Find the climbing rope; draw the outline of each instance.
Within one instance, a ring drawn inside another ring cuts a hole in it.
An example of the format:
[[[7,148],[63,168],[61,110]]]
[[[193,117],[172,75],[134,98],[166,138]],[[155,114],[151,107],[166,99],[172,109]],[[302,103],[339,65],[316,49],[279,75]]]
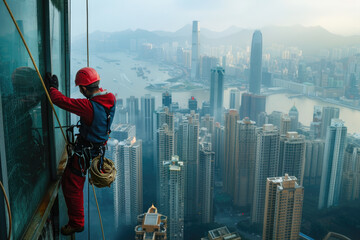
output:
[[[7,206],[9,221],[9,231],[8,238],[6,239],[10,240],[11,239],[12,225],[12,219],[10,206],[8,198],[3,185],[1,181],[0,182],[0,186],[3,192],[5,200]]]

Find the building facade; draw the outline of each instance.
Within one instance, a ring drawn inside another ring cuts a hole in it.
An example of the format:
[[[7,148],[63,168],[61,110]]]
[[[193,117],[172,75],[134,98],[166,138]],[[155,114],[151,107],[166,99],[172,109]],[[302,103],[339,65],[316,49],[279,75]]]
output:
[[[261,32],[258,30],[253,33],[251,49],[250,63],[250,67],[249,88],[249,92],[252,93],[256,94],[260,94],[261,83],[262,73],[262,36]]]
[[[222,123],[223,121],[223,105],[224,83],[224,79],[225,71],[224,69],[220,67],[216,67],[211,70],[211,74],[210,93],[210,107],[211,115],[214,116],[216,122],[218,122]]]
[[[321,181],[319,201],[319,209],[338,205],[339,203],[341,185],[343,164],[344,160],[344,154],[347,129],[342,120],[338,119],[332,119],[331,124],[332,125],[328,127],[328,131],[326,135],[325,147],[323,163]]]
[[[142,122],[141,126],[143,139],[145,142],[149,142],[153,141],[154,133],[153,126],[154,128],[154,123],[153,118],[154,120],[155,104],[155,97],[150,95],[151,94],[147,94],[143,97],[141,97],[141,122]]]
[[[265,124],[257,133],[257,146],[256,155],[255,178],[255,187],[254,191],[252,211],[251,222],[261,225],[263,224],[264,217],[264,213],[266,190],[266,184],[267,178],[272,177],[276,177],[278,174],[279,148],[279,137],[280,139],[279,131],[276,127],[271,124]]]
[[[117,168],[117,176],[116,180],[118,183],[119,188],[117,190],[118,195],[114,195],[115,202],[118,202],[119,218],[118,220],[120,224],[129,226],[135,224],[137,220],[137,216],[143,212],[143,198],[142,153],[142,142],[134,137],[118,143],[118,155],[116,164]]]
[[[305,137],[302,135],[300,135],[296,132],[287,132],[287,134],[280,136],[280,147],[279,162],[279,166],[278,175],[283,175],[286,173],[297,178],[299,184],[303,186],[303,180],[305,165],[305,158],[306,150]]]
[[[253,198],[255,178],[256,149],[256,123],[248,118],[244,118],[243,120],[237,122],[237,135],[236,154],[238,158],[235,164],[235,182],[234,205],[241,207],[251,207],[253,202]]]
[[[304,188],[297,183],[297,177],[286,175],[283,177],[273,177],[267,179],[266,189],[265,208],[263,230],[262,240],[283,239],[298,240],[299,238],[301,224],[304,193]]]
[[[193,21],[192,30],[192,38],[191,65],[191,79],[195,80],[199,79],[200,75],[200,26],[198,21]]]

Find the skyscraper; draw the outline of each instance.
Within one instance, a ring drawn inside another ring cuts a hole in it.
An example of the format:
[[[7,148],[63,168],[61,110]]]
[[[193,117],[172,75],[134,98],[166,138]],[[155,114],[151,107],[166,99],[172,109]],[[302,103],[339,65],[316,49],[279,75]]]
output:
[[[224,153],[224,166],[225,168],[223,172],[223,178],[224,188],[225,192],[226,192],[232,196],[234,196],[235,186],[235,164],[237,160],[236,146],[238,145],[237,132],[237,121],[239,120],[239,116],[238,111],[234,110],[229,110],[229,112],[225,114],[225,139],[224,148],[225,146]]]
[[[214,148],[215,152],[215,167],[216,171],[220,171],[223,173],[225,170],[224,155],[224,151],[225,145],[224,147],[225,137],[225,127],[220,124],[219,122],[215,123],[215,134],[214,132],[215,141],[214,139],[215,144]]]
[[[148,239],[165,240],[167,239],[167,217],[163,215],[158,213],[157,208],[153,205],[148,209],[147,213],[142,214],[138,216],[137,221],[138,219],[138,224],[140,224],[135,227],[135,240],[144,240]]]
[[[151,142],[153,139],[154,134],[154,130],[153,129],[154,125],[153,118],[154,120],[155,102],[155,97],[150,95],[151,94],[147,94],[143,97],[141,97],[141,112],[142,130],[143,140],[147,142]]]
[[[323,107],[322,111],[321,122],[321,138],[325,139],[328,130],[328,126],[332,125],[331,124],[332,119],[337,119],[339,118],[340,110],[339,108],[331,107]]]
[[[303,186],[303,179],[305,164],[305,150],[306,146],[305,141],[305,137],[302,135],[300,135],[296,132],[287,132],[287,134],[280,136],[280,147],[279,162],[279,166],[278,175],[283,175],[286,173],[297,178],[299,184]]]
[[[195,80],[199,79],[200,75],[200,38],[199,40],[200,34],[200,29],[199,22],[197,21],[193,21],[192,32],[192,43],[191,62],[191,79]]]
[[[237,89],[231,89],[230,92],[230,102],[229,107],[230,109],[234,109],[239,110],[240,100],[240,91]]]
[[[169,218],[168,224],[168,228],[169,232],[168,235],[169,239],[174,240],[183,240],[184,234],[184,206],[185,184],[185,169],[184,162],[180,161],[178,156],[174,155],[171,160],[163,162],[165,173],[165,178],[167,179],[165,187],[167,193],[166,204],[167,214]]]
[[[192,97],[188,100],[188,108],[190,111],[194,111],[197,112],[198,110],[197,111],[198,106],[197,105],[197,101],[194,96],[190,96]]]
[[[156,138],[155,151],[155,170],[157,191],[157,195],[159,206],[161,211],[165,212],[167,214],[168,209],[166,207],[167,202],[168,194],[166,186],[167,186],[166,170],[163,163],[170,160],[174,153],[174,133],[168,126],[165,122],[162,127],[157,130],[156,134],[157,134]]]
[[[320,191],[319,202],[319,209],[338,205],[340,196],[340,191],[342,176],[342,172],[344,156],[345,144],[347,129],[345,126],[343,121],[339,119],[332,119],[331,124],[332,125],[328,127],[328,131],[326,135],[325,148],[322,171]]]
[[[245,207],[251,206],[253,202],[253,197],[255,177],[256,148],[256,123],[248,118],[245,118],[241,121],[237,121],[237,134],[236,155],[239,157],[235,164],[235,186],[234,203],[236,206]]]
[[[139,99],[134,96],[130,96],[130,97],[126,99],[126,104],[128,115],[128,123],[134,125],[138,128],[139,126],[138,122],[139,120]]]
[[[241,97],[240,116],[242,118],[248,117],[251,119],[249,120],[257,121],[258,117],[261,112],[265,112],[266,102],[266,96],[262,95],[258,95],[250,93],[243,93]]]
[[[290,132],[291,131],[297,131],[298,125],[298,120],[299,114],[297,109],[294,104],[294,106],[290,109],[288,116],[289,114],[289,116],[291,120]]]
[[[136,224],[137,216],[142,213],[143,201],[143,193],[142,170],[142,144],[141,140],[137,140],[133,137],[121,142],[118,145],[118,155],[117,162],[116,166],[118,166],[117,171],[117,180],[115,180],[119,182],[119,187],[117,191],[117,197],[115,194],[114,199],[118,198],[119,222],[124,225],[131,225]]]
[[[301,227],[302,211],[304,192],[304,188],[297,183],[296,177],[285,174],[285,177],[273,177],[267,179],[266,188],[265,208],[263,230],[263,240],[282,239],[288,239],[295,240],[299,239],[300,227]]]
[[[251,220],[253,224],[254,223],[262,224],[264,219],[264,211],[266,187],[266,182],[267,178],[272,177],[276,177],[278,173],[279,149],[279,130],[271,124],[265,124],[262,128],[258,130],[257,135],[257,142],[255,174],[255,186],[253,199],[252,214]]]
[[[225,70],[220,67],[216,67],[218,68],[213,68],[211,71],[211,76],[210,97],[210,105],[211,115],[214,116],[216,122],[218,122],[222,123],[223,121],[223,103],[224,83],[224,78]]]
[[[170,109],[172,102],[172,96],[170,92],[166,91],[167,92],[162,93],[162,106],[165,107],[169,108]]]
[[[321,178],[322,170],[322,164],[324,156],[325,143],[324,140],[316,139],[318,140],[307,140],[306,143],[306,161],[304,173],[304,186],[313,186],[320,187]]]
[[[114,223],[113,227],[117,230],[119,226],[119,190],[120,186],[119,183],[118,178],[114,178],[116,179],[111,187],[113,191],[112,195],[110,198],[112,197],[114,201],[113,204],[114,219]],[[107,143],[108,150],[105,153],[105,157],[110,159],[114,162],[116,170],[117,169],[119,168],[118,163],[119,165],[118,156],[119,158],[118,151],[118,145],[119,141],[115,139],[112,138],[111,137]],[[120,176],[117,174],[119,174],[117,171],[116,177]],[[107,201],[105,202],[109,202],[108,198]]]
[[[272,124],[280,129],[281,125],[281,119],[283,115],[283,113],[279,111],[273,111],[270,115],[269,113],[268,120],[270,124]]]
[[[196,221],[197,213],[196,209],[197,203],[196,204],[197,186],[197,170],[199,146],[199,118],[198,114],[190,114],[183,117],[179,125],[179,129],[177,133],[177,152],[181,160],[185,163],[186,167],[186,175],[185,198],[185,218],[187,222],[192,222]]]
[[[289,130],[290,132],[291,125],[291,121],[290,117],[286,114],[284,114],[281,116],[280,127],[280,135],[286,135]]]
[[[252,93],[256,94],[260,94],[261,83],[262,73],[262,36],[261,31],[257,30],[253,33],[251,50],[250,65],[250,69],[249,88],[249,92]]]
[[[197,172],[197,205],[198,213],[200,214],[199,219],[199,223],[209,223],[213,222],[214,218],[213,210],[214,194],[214,178],[215,158],[215,154],[212,150],[211,139],[211,134],[203,137],[200,141],[199,152],[199,162]]]
[[[352,144],[348,144],[345,151],[344,160],[341,193],[341,198],[342,202],[344,202],[359,199],[360,197],[360,149],[358,145]]]

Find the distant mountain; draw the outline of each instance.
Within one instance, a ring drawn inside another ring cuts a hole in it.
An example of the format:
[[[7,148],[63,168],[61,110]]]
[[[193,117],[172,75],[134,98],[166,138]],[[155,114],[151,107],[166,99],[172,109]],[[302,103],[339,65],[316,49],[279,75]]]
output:
[[[334,34],[319,26],[311,27],[306,27],[299,25],[281,27],[277,26],[271,26],[262,28],[263,42],[265,48],[274,44],[297,47],[303,50],[303,55],[318,55],[324,49],[355,46],[360,47],[360,36],[353,36],[347,37]],[[180,46],[186,41],[191,44],[192,25],[188,24],[174,32],[160,31],[149,31],[140,29],[134,30],[128,30],[110,33],[97,31],[90,35],[90,42],[92,50],[111,51],[129,49],[131,44],[135,39],[137,43],[147,42],[157,45],[174,41],[179,42]],[[204,28],[200,28],[200,39],[202,45],[230,45],[244,47],[251,45],[251,40],[254,30],[244,29],[233,26],[221,32],[214,31]],[[73,49],[82,48],[85,40],[85,36],[81,37],[73,38]]]

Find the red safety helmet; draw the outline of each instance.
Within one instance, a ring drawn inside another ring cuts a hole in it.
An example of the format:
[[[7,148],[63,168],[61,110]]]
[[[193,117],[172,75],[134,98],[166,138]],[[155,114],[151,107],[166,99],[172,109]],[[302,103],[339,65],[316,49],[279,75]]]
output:
[[[75,82],[76,86],[82,85],[80,86],[86,86],[91,84],[95,82],[100,80],[100,77],[96,70],[90,67],[86,67],[81,69],[77,72]]]

